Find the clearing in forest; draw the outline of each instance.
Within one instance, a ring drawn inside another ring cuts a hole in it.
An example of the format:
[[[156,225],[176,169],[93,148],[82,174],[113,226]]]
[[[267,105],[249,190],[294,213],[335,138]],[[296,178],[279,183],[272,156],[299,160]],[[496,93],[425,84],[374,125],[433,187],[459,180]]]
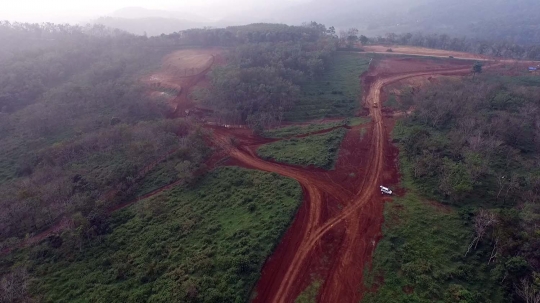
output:
[[[309,81],[301,86],[302,95],[295,103],[292,109],[286,113],[285,118],[290,121],[304,121],[324,118],[343,117],[351,117],[355,115],[359,106],[359,101],[362,97],[359,76],[368,69],[369,65],[370,59],[353,53],[337,52],[327,71],[319,78]]]

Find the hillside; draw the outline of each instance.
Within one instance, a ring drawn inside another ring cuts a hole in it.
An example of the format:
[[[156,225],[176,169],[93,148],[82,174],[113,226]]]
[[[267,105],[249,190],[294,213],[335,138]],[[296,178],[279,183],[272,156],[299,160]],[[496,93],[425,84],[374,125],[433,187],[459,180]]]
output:
[[[262,14],[254,12],[254,17],[249,20],[262,19],[268,19],[275,22],[298,23],[313,20],[342,29],[357,27],[361,33],[372,36],[383,35],[392,32],[396,33],[417,32],[444,33],[459,37],[465,36],[490,40],[504,39],[520,43],[536,43],[540,41],[539,31],[540,25],[540,2],[532,0],[497,0],[493,1],[483,0],[473,0],[469,1],[459,0],[446,1],[426,0],[402,1],[403,0],[362,1],[338,0],[340,1],[314,0],[307,3]]]
[[[78,26],[0,22],[0,72],[0,302],[266,302],[536,302],[540,297],[540,111],[538,71],[529,71],[530,62],[508,58],[535,59],[540,53],[537,46],[451,38],[443,34],[404,34],[370,39],[353,30],[344,35],[315,21],[299,26],[263,23],[217,28],[195,28],[152,37],[136,35],[98,25]],[[140,20],[141,10],[124,11],[125,20]],[[375,1],[361,6],[384,15]],[[151,18],[169,17],[164,11],[151,11]],[[385,5],[406,5],[400,0],[386,0]],[[422,7],[429,8],[434,2],[425,0]]]
[[[175,18],[151,17],[132,18],[110,17],[101,17],[93,21],[96,24],[100,24],[111,28],[115,28],[134,34],[139,35],[158,36],[162,34],[169,34],[175,32],[191,28],[204,27],[211,23],[205,23],[193,21],[177,19]]]

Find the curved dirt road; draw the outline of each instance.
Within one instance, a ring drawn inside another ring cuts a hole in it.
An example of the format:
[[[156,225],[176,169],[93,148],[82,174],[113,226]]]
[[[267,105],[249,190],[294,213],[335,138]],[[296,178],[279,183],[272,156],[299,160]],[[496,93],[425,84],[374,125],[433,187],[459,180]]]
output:
[[[407,78],[436,75],[460,75],[470,73],[470,68],[453,67],[449,68],[435,68],[431,71],[414,72],[389,76],[378,76],[374,70],[367,75],[374,81],[367,84],[367,95],[365,101],[370,110],[372,121],[368,134],[369,141],[364,143],[368,145],[367,158],[352,163],[363,163],[363,168],[348,165],[342,167],[363,175],[347,186],[339,183],[340,167],[336,167],[336,172],[314,171],[293,166],[265,161],[256,156],[255,148],[247,142],[241,142],[235,146],[229,143],[229,138],[235,136],[231,129],[214,128],[215,142],[226,148],[227,152],[237,165],[272,172],[295,179],[301,184],[304,190],[304,205],[297,219],[303,221],[292,223],[298,225],[294,235],[285,236],[295,238],[291,240],[283,239],[286,243],[279,246],[275,258],[280,260],[268,260],[275,265],[266,265],[256,289],[257,296],[252,302],[293,302],[299,294],[310,283],[314,268],[321,267],[321,256],[325,259],[323,283],[319,291],[318,302],[358,302],[362,297],[362,279],[364,266],[371,258],[375,246],[379,239],[382,222],[383,201],[378,188],[384,179],[382,175],[385,168],[385,152],[388,148],[387,143],[387,136],[380,107],[372,105],[381,103],[381,91],[384,86]],[[339,205],[338,209],[331,209],[330,204]],[[332,247],[329,253],[324,252],[328,246]]]

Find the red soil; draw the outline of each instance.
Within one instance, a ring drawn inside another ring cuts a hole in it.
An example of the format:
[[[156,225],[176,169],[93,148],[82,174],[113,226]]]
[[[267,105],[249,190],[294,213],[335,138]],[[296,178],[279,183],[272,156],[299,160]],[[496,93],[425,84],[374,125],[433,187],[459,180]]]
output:
[[[223,148],[217,155],[230,157],[228,164],[277,173],[296,180],[301,184],[304,192],[304,200],[293,223],[272,255],[267,261],[255,290],[257,295],[252,302],[292,302],[310,284],[313,273],[324,280],[318,295],[318,302],[360,302],[365,291],[363,287],[363,274],[365,266],[369,265],[374,250],[381,236],[384,200],[379,190],[379,185],[397,185],[399,177],[397,162],[398,150],[389,143],[389,135],[394,121],[384,117],[380,106],[374,107],[375,103],[381,104],[381,92],[384,86],[409,78],[439,75],[465,75],[470,73],[471,64],[452,60],[448,64],[441,61],[387,58],[373,65],[362,78],[365,90],[363,101],[372,119],[367,132],[361,139],[360,126],[350,129],[342,143],[335,170],[329,171],[311,168],[305,168],[265,161],[256,156],[256,147],[273,140],[256,137],[249,130],[210,126],[206,126],[213,131],[212,144]],[[188,104],[185,97],[179,96],[178,104]],[[203,78],[196,77],[191,82],[193,86]]]
[[[383,219],[383,199],[378,189],[379,184],[396,185],[399,178],[397,166],[397,149],[387,142],[393,124],[392,120],[384,119],[380,108],[371,106],[381,101],[381,91],[384,86],[404,79],[438,74],[449,75],[461,75],[470,73],[470,63],[455,62],[445,65],[438,61],[431,64],[409,59],[402,60],[410,64],[400,64],[394,69],[385,68],[385,64],[395,62],[402,63],[400,59],[387,59],[391,61],[373,65],[370,71],[363,76],[364,86],[367,90],[364,102],[370,109],[372,121],[368,132],[361,141],[358,127],[349,131],[341,146],[339,157],[334,171],[316,173],[312,170],[307,170],[269,162],[257,158],[253,150],[241,145],[235,147],[228,145],[229,155],[235,159],[235,164],[278,173],[298,180],[304,189],[305,199],[295,220],[272,257],[268,259],[263,269],[262,276],[256,287],[254,302],[292,302],[311,282],[312,275],[325,278],[317,297],[319,302],[358,302],[363,296],[363,270],[369,263],[376,245],[380,238]],[[224,142],[221,138],[234,135],[226,130],[215,132],[216,141]],[[400,194],[399,188],[395,193]]]

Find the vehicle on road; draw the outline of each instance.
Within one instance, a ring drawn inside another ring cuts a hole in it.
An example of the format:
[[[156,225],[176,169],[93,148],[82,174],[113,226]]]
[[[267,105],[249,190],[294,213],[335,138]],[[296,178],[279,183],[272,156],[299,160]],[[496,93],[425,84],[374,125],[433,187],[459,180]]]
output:
[[[393,195],[391,194],[393,193],[392,190],[386,187],[382,186],[380,186],[381,192],[383,194]]]

